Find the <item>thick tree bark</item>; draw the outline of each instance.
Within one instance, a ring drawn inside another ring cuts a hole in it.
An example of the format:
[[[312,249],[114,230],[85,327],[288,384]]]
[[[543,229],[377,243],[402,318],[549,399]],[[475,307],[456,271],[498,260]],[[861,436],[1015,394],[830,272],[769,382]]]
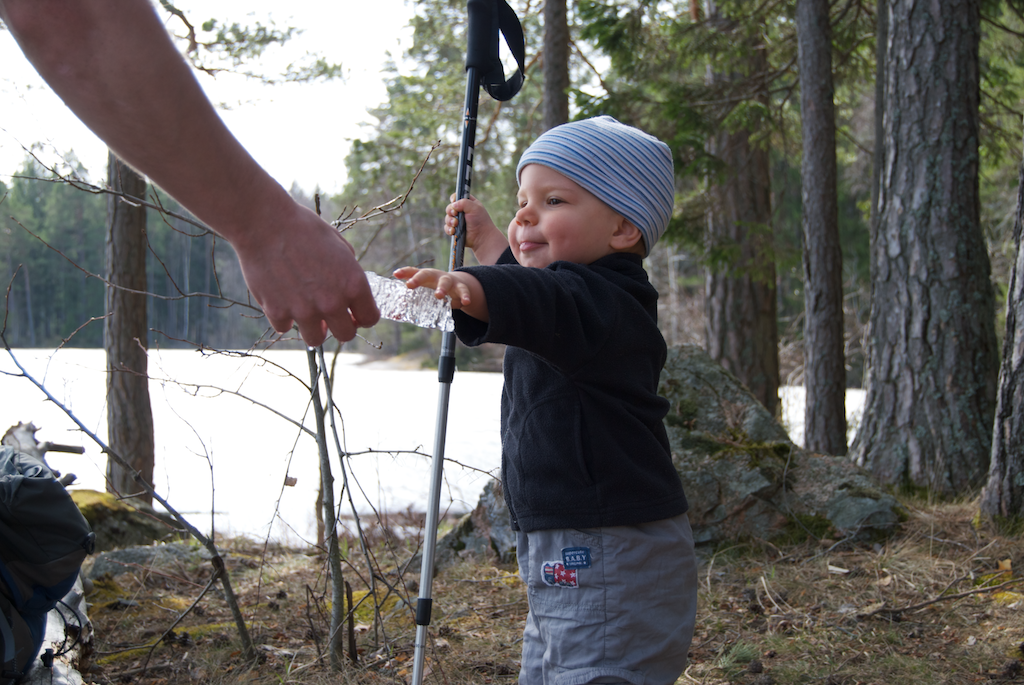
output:
[[[982,492],[980,507],[981,513],[1009,531],[1019,532],[1024,516],[1024,245],[1021,240],[1024,229],[1024,162],[1019,168],[1019,188],[1014,233],[1016,256],[1010,279],[1006,315],[1007,321],[996,406],[990,467],[987,483]]]
[[[868,387],[864,417],[851,451],[853,458],[885,483],[923,487],[946,497],[981,487],[988,470],[998,361],[994,328],[994,297],[987,251],[979,223],[978,163],[979,47],[979,9],[977,0],[949,0],[939,3],[889,0],[884,122],[885,150],[879,188],[879,221],[873,235]]]
[[[874,236],[877,231],[879,216],[878,203],[882,164],[885,153],[884,117],[885,107],[885,67],[887,60],[888,22],[888,0],[876,0],[876,70],[874,120],[874,158],[872,166],[872,187],[870,215],[871,241],[874,245]]]
[[[104,344],[107,355],[107,400],[108,444],[130,463],[133,470],[127,470],[109,459],[107,469],[107,491],[124,496],[141,493],[140,499],[148,504],[152,499],[134,482],[136,471],[147,483],[152,484],[155,452],[153,423],[148,386],[147,361],[147,306],[146,289],[146,216],[144,207],[129,204],[112,194],[108,198],[108,234],[106,243],[107,287]],[[108,159],[108,182],[112,189],[133,197],[144,197],[146,183],[137,173],[110,153]]]
[[[705,283],[706,328],[705,333],[706,349],[712,358],[734,374],[773,415],[777,412],[779,383],[776,283],[770,201],[770,171],[768,150],[751,143],[751,131],[740,130],[732,133],[722,132],[711,141],[711,153],[723,161],[729,170],[725,179],[710,190],[712,201],[708,214],[708,236],[712,244],[729,246],[735,249],[737,257],[728,267],[709,269]],[[767,63],[763,52],[755,51],[753,73],[762,73]]]
[[[802,187],[803,263],[805,280],[804,373],[806,395],[805,416],[805,446],[807,450],[845,456],[847,450],[845,409],[845,373],[842,296],[842,260],[838,227],[835,127],[831,62],[831,35],[828,0],[797,0],[803,155],[801,173]]]
[[[543,46],[543,123],[545,131],[568,121],[569,55],[569,32],[568,28],[566,0],[545,0],[543,14],[544,23]]]

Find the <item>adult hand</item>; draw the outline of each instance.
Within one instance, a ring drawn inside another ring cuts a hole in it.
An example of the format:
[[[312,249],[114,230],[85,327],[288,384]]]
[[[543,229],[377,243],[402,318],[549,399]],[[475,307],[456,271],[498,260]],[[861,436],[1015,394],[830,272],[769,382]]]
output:
[[[323,344],[329,330],[342,342],[355,337],[356,328],[374,326],[380,317],[363,271],[355,258],[353,248],[336,230],[306,208],[293,203],[286,210],[286,215],[276,221],[269,221],[265,229],[254,227],[234,243],[247,285],[275,330],[286,333],[295,322],[304,341],[311,346]]]

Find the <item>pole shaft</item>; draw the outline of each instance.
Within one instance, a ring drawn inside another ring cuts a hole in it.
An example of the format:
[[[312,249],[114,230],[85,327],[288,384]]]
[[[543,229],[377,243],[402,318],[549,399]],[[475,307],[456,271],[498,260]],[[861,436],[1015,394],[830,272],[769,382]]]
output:
[[[416,619],[417,627],[415,643],[412,685],[421,685],[424,677],[424,664],[432,604],[432,588],[443,465],[450,391],[455,369],[455,334],[451,331],[443,333],[441,354],[439,360],[439,395],[431,478],[431,485],[424,528],[424,539],[421,558],[420,595],[417,602]],[[480,82],[477,68],[470,65],[467,69],[467,81],[463,128],[456,193],[458,200],[470,196]],[[449,272],[462,266],[466,240],[465,216],[460,213],[458,227],[452,239]]]
[[[478,109],[480,81],[477,67],[468,67],[467,72],[467,83],[465,100],[463,130],[462,135],[456,194],[457,199],[464,199],[470,195]],[[458,227],[452,239],[452,251],[449,263],[449,272],[463,266],[466,237],[466,222],[464,214],[460,213]]]

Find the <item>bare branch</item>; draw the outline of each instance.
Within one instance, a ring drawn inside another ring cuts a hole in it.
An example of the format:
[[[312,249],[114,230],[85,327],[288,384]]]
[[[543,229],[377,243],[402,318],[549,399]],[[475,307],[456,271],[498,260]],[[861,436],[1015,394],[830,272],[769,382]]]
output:
[[[110,312],[101,316],[92,317],[83,323],[64,339],[63,337],[61,344],[57,347],[55,351],[61,349],[80,331],[93,322],[104,320],[110,316],[114,312]]]
[[[194,27],[188,20],[182,11],[173,6],[168,0],[160,0],[160,4],[164,10],[176,17],[184,24],[188,31],[187,35],[188,45],[186,54],[193,56],[198,52],[198,44]]]
[[[404,194],[390,200],[369,210],[355,219],[340,218],[330,223],[341,232],[348,230],[357,223],[381,216],[399,209],[404,205],[414,189],[417,182],[431,156],[441,145],[441,141],[437,140],[430,148]],[[385,226],[381,225],[364,247],[357,260],[362,259]],[[354,213],[354,207],[348,216]]]
[[[995,586],[980,588],[952,595],[940,596],[924,602],[900,608],[888,608],[882,607],[863,615],[867,617],[881,615],[890,619],[903,614],[920,610],[936,603],[964,598],[975,595],[998,591],[1024,582],[1024,577],[1010,580]]]
[[[52,178],[17,175],[12,175],[11,178],[52,183],[59,183],[71,186],[84,192],[95,195],[110,195],[122,198],[137,206],[141,206],[155,210],[201,228],[205,232],[214,232],[209,227],[192,217],[167,210],[159,203],[154,203],[105,187],[89,183],[71,174],[62,174],[53,166],[45,164],[30,148],[21,147],[29,155],[44,169],[52,174]]]
[[[1017,38],[1024,38],[1024,34],[1009,27],[995,20],[983,13],[981,15],[981,20]]]
[[[11,217],[16,224],[46,247],[65,259],[68,263],[88,277],[97,279],[109,287],[130,293],[142,295],[161,300],[174,301],[194,297],[204,297],[219,300],[228,303],[228,306],[239,306],[257,311],[262,315],[262,310],[256,305],[227,298],[217,294],[198,292],[183,293],[175,283],[175,288],[181,294],[177,296],[160,295],[149,291],[129,288],[113,283],[104,277],[89,271],[81,266],[71,258],[66,255],[59,249],[50,244],[40,236],[17,220]]]
[[[13,283],[23,266],[22,264],[19,264],[15,270],[7,286],[5,294],[5,306],[4,317],[2,327],[0,327],[0,338],[3,338],[6,333],[9,311],[10,313],[10,297]]]
[[[128,472],[134,474],[133,478],[137,485],[148,492],[152,498],[159,502],[184,529],[210,552],[212,565],[221,580],[225,596],[233,615],[246,658],[252,660],[256,653],[244,619],[239,608],[223,559],[213,540],[207,537],[194,526],[133,469],[127,460],[113,449],[82,423],[74,413],[50,393],[44,384],[35,379],[21,364],[11,349],[5,337],[0,336],[6,350],[22,375],[46,395],[47,399],[60,409],[78,426],[80,430],[97,444],[108,458],[113,460]]]
[[[152,643],[141,668],[141,673],[145,673],[151,658],[155,650],[173,631],[181,622],[186,617],[194,610],[216,582],[221,579],[221,575],[227,571],[224,567],[215,567],[215,570],[207,584],[189,607],[182,612],[178,617],[163,633],[159,638]]]

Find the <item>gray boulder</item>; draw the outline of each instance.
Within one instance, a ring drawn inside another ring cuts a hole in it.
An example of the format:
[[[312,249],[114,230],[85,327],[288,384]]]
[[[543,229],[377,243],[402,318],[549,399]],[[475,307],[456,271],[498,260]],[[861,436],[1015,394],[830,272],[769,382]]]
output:
[[[135,546],[101,552],[85,564],[83,569],[87,577],[92,580],[98,579],[108,575],[115,578],[124,573],[143,574],[153,569],[172,568],[179,565],[194,566],[209,558],[208,553],[185,542]]]
[[[738,379],[713,360],[697,345],[683,345],[670,349],[659,391],[672,405],[665,421],[674,461],[690,504],[689,517],[697,544],[712,545],[742,539],[770,540],[842,536],[867,537],[887,534],[906,515],[894,497],[875,484],[867,473],[845,458],[813,453],[794,445],[783,428]],[[514,559],[515,539],[501,495],[500,484],[494,481],[487,485],[476,509],[438,542],[437,561],[440,566],[458,552],[496,554],[502,561]]]
[[[715,543],[746,538],[770,539],[810,535],[815,537],[885,534],[905,515],[896,500],[873,482],[867,473],[845,458],[812,453],[793,444],[781,426],[735,377],[711,359],[703,349],[692,344],[670,349],[659,392],[672,404],[665,421],[676,466],[690,504],[689,516],[697,543]]]
[[[435,550],[435,568],[445,567],[460,558],[471,555],[480,558],[491,558],[502,563],[510,563],[515,560],[516,536],[512,528],[500,481],[492,480],[486,484],[475,509],[460,518],[454,527],[438,541]],[[420,569],[421,556],[417,553],[407,565],[409,569]]]

